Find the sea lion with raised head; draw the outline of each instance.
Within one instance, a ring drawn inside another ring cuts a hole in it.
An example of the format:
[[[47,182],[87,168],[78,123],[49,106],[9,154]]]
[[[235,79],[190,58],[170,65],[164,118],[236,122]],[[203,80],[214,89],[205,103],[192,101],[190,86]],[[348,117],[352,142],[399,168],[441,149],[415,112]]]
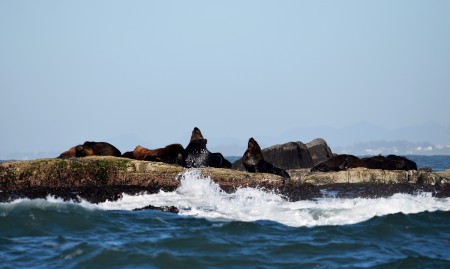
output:
[[[250,138],[248,142],[248,147],[243,156],[243,164],[245,168],[248,172],[257,173],[257,172],[262,173],[269,173],[278,175],[285,178],[290,178],[289,174],[284,170],[273,165],[264,160],[263,154],[259,145],[254,138]]]
[[[189,168],[207,167],[226,168],[231,168],[231,163],[223,157],[222,153],[210,153],[206,146],[207,140],[203,136],[199,128],[195,127],[192,132],[190,141],[185,151],[186,153],[184,161],[182,166]]]

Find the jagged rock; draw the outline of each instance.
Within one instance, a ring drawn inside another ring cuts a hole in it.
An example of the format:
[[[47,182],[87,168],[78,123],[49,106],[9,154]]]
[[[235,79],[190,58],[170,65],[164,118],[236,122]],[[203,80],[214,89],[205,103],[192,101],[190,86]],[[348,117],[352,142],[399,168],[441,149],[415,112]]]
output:
[[[152,210],[155,210],[165,212],[173,213],[177,214],[179,213],[179,209],[177,207],[173,206],[164,206],[160,207],[149,205],[141,208],[132,209],[134,210],[132,211]]]
[[[311,168],[313,164],[310,154],[305,144],[301,142],[291,142],[283,144],[276,145],[263,149],[262,152],[264,159],[275,166],[285,170],[294,169],[307,168]],[[246,171],[242,164],[242,158],[233,163],[232,168],[242,171]]]
[[[309,152],[314,165],[316,165],[322,162],[327,160],[333,156],[333,154],[330,148],[327,144],[325,140],[321,138],[317,138],[306,144],[306,146]]]

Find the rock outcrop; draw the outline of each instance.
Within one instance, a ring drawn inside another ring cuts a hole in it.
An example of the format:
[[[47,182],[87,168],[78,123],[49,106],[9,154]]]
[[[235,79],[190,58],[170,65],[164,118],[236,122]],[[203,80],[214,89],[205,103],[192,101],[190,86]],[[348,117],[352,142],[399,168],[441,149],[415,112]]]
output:
[[[180,176],[186,169],[180,166],[157,162],[134,160],[117,157],[104,157],[97,156],[92,157],[65,159],[44,159],[33,161],[20,161],[0,163],[0,202],[22,197],[37,198],[44,198],[50,194],[69,199],[76,199],[80,197],[95,202],[105,201],[106,199],[115,200],[123,193],[135,194],[143,191],[151,193],[155,193],[161,190],[168,191],[174,191],[180,184]],[[311,185],[307,186],[298,181],[283,184],[283,178],[277,175],[261,173],[251,173],[228,169],[206,167],[199,169],[201,175],[209,177],[226,191],[232,191],[240,187],[258,187],[277,192],[291,200],[308,199],[319,195],[319,190]]]
[[[76,200],[82,198],[92,202],[99,202],[118,199],[124,193],[134,194],[142,192],[156,193],[161,190],[168,191],[173,191],[180,186],[181,175],[186,169],[180,166],[157,162],[133,160],[119,157],[95,156],[91,157],[66,159],[44,159],[32,161],[17,161],[0,163],[0,201],[7,201],[23,197],[34,198],[44,198],[49,194],[68,199]],[[365,186],[409,186],[406,190],[414,190],[419,186],[434,190],[439,191],[441,196],[450,197],[449,185],[450,171],[434,172],[420,170],[416,171],[389,171],[373,169],[359,168],[336,172],[312,172],[308,169],[292,169],[288,171],[292,179],[286,180],[283,185],[283,178],[274,174],[258,173],[251,173],[228,169],[206,167],[198,169],[202,176],[209,177],[225,191],[231,192],[241,187],[257,187],[278,193],[291,201],[321,197],[320,188],[326,186],[342,184],[346,186],[361,184]]]
[[[330,148],[327,144],[325,140],[321,138],[317,138],[306,144],[306,146],[309,152],[314,165],[316,165],[327,160],[333,156],[333,154]]]

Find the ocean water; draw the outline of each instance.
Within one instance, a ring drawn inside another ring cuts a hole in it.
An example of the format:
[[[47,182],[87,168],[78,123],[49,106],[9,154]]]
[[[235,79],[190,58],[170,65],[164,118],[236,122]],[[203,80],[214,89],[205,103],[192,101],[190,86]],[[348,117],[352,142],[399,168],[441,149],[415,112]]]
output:
[[[319,199],[294,202],[287,202],[277,195],[252,188],[243,188],[232,194],[225,193],[208,178],[203,177],[195,170],[188,170],[182,175],[181,186],[174,192],[161,192],[157,194],[125,195],[118,201],[107,201],[101,204],[66,202],[50,196],[45,199],[22,199],[7,203],[0,203],[0,268],[450,268],[450,198],[435,198],[429,193],[418,193],[414,195],[398,194],[384,198],[369,199],[361,198],[348,199],[325,196]],[[435,170],[450,169],[450,161],[446,162],[440,157],[428,157],[419,167],[436,165]],[[159,206],[176,206],[181,211],[177,214],[149,210],[131,211],[148,205]]]

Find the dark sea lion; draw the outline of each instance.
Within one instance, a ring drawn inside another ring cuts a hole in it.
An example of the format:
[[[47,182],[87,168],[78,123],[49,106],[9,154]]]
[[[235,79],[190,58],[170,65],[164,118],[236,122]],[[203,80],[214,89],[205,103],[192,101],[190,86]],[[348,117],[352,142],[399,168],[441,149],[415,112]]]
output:
[[[186,152],[184,161],[182,166],[189,168],[207,167],[226,168],[231,168],[231,163],[223,157],[222,153],[213,153],[209,152],[206,146],[207,144],[207,139],[204,138],[199,128],[195,127],[192,132],[190,141],[185,151]]]
[[[120,157],[121,153],[117,148],[110,144],[106,142],[98,142],[86,141],[83,145],[79,145],[75,147],[76,153],[76,157],[97,156],[113,156]]]
[[[149,151],[146,156],[145,154],[144,160],[152,161],[161,162],[172,164],[177,164],[182,165],[184,159],[186,154],[184,147],[180,144],[170,144],[163,148],[153,149],[155,150],[149,150]]]
[[[385,157],[388,158],[386,159],[397,161],[403,162],[403,169],[401,170],[417,170],[417,164],[413,161],[407,158],[402,156],[393,155],[389,155]]]
[[[209,158],[209,166],[213,167],[222,168],[231,168],[232,164],[226,159],[224,157],[221,153],[210,153]]]
[[[206,147],[207,139],[204,139],[202,134],[199,128],[195,127],[192,132],[190,141],[186,149],[186,154],[185,159],[182,166],[189,168],[195,168],[209,166],[209,152]]]
[[[348,168],[350,162],[354,160],[358,160],[359,158],[355,156],[351,155],[343,154],[339,154],[341,155],[337,155],[333,156],[329,159],[316,165],[312,168],[311,169],[312,172],[318,171],[323,172],[340,171],[345,170]]]
[[[129,151],[124,153],[120,156],[124,158],[134,159],[133,155],[133,151]]]
[[[251,137],[248,142],[248,147],[243,156],[243,164],[245,168],[248,172],[257,173],[257,172],[262,173],[270,173],[278,175],[285,178],[290,178],[289,174],[284,170],[273,165],[265,161],[260,147],[258,143]]]
[[[62,153],[58,158],[84,157],[89,156],[112,156],[121,157],[121,152],[117,148],[110,144],[106,142],[99,142],[87,141],[83,144],[71,148],[67,151]]]
[[[407,159],[407,158],[394,155],[389,155],[389,158],[380,155],[364,158],[356,160],[349,160],[349,164],[348,167],[351,168],[362,167],[370,169],[395,170],[417,170],[417,166],[414,162]]]

